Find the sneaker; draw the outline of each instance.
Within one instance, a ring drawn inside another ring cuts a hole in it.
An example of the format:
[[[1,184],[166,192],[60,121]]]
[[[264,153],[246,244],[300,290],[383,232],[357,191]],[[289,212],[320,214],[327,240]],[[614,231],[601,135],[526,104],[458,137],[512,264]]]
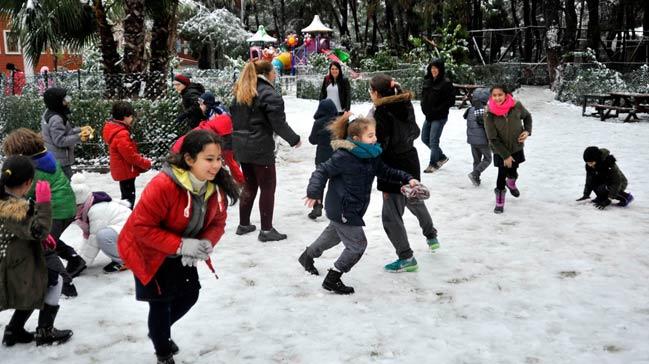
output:
[[[263,241],[261,242],[276,241],[283,240],[287,238],[287,236],[288,235],[279,233],[275,228],[271,228],[273,229],[267,231],[261,230],[259,233],[258,240]]]
[[[252,232],[256,230],[256,226],[254,225],[240,225],[237,227],[236,234],[239,235],[243,235]]]
[[[468,177],[474,186],[476,187],[480,186],[481,180],[480,182],[480,177],[475,175],[473,172],[472,172],[468,174]]]
[[[440,246],[438,239],[436,237],[434,238],[427,239],[427,243],[431,251],[437,250]]]
[[[66,267],[66,270],[71,277],[74,278],[80,275],[87,267],[85,260],[78,255],[73,255],[68,261],[68,263]]]
[[[449,161],[449,158],[445,156],[443,158],[438,161],[436,165],[438,170],[440,168]]]
[[[109,273],[121,272],[127,269],[125,265],[114,261],[112,261],[103,267],[103,272],[108,274]]]
[[[433,165],[429,165],[423,172],[426,173],[432,173],[438,170],[439,169],[438,167]]]
[[[414,257],[407,259],[399,259],[391,263],[384,266],[385,271],[396,273],[399,272],[416,272],[418,269],[417,261]]]
[[[61,294],[67,297],[74,297],[78,296],[78,294],[75,286],[71,283],[66,283],[64,282],[62,286]]]
[[[628,197],[627,196],[626,200],[620,200],[617,205],[621,207],[625,207],[629,205],[634,199],[634,198],[631,193],[627,193]]]

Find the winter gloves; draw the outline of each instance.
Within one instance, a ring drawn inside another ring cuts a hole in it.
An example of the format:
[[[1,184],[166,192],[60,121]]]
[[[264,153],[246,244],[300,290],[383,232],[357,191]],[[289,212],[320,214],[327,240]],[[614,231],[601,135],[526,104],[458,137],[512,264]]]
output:
[[[590,196],[584,195],[583,196],[575,200],[578,202],[584,201],[590,199]]]
[[[209,255],[212,253],[213,249],[211,242],[207,240],[202,240],[191,238],[183,238],[180,245],[179,249],[179,253],[182,257],[182,264],[185,266],[195,266],[198,261],[203,261],[209,258]]]
[[[45,250],[55,250],[56,246],[57,243],[55,238],[50,234],[48,234],[47,238],[42,241],[42,245]]]
[[[51,191],[50,187],[49,182],[45,181],[39,181],[36,183],[35,192],[35,199],[36,203],[49,203],[51,200]]]
[[[87,125],[85,126],[83,126],[79,129],[81,129],[80,134],[79,133],[82,142],[86,142],[89,139],[93,139],[94,137],[94,129],[91,127]]]

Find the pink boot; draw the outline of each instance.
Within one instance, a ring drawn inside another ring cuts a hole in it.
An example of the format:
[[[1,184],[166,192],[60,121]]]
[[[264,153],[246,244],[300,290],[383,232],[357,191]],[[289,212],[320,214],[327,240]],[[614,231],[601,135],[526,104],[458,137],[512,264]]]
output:
[[[517,187],[516,184],[516,179],[514,178],[506,178],[506,185],[513,197],[518,197],[520,196],[520,192]]]
[[[505,190],[500,190],[496,188],[494,190],[496,198],[496,205],[494,209],[494,213],[498,214],[503,213],[504,209],[506,192]]]

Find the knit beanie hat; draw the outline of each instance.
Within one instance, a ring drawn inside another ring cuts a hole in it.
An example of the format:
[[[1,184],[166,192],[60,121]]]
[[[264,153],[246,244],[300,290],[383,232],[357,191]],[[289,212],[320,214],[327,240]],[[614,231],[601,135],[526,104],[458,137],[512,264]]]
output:
[[[81,174],[77,173],[72,176],[70,184],[75,196],[76,205],[83,204],[91,193],[91,189],[86,182],[86,178]]]
[[[598,147],[594,146],[590,146],[584,150],[583,158],[585,162],[600,161],[601,159],[602,153],[600,149]]]
[[[430,196],[430,190],[421,183],[413,187],[409,185],[405,185],[401,187],[401,193],[409,200],[427,200]]]
[[[190,83],[190,79],[188,76],[181,74],[177,74],[174,76],[174,80],[186,86],[188,86]]]
[[[202,94],[198,100],[198,101],[203,103],[210,108],[216,103],[216,100],[214,95],[210,92],[206,92]]]

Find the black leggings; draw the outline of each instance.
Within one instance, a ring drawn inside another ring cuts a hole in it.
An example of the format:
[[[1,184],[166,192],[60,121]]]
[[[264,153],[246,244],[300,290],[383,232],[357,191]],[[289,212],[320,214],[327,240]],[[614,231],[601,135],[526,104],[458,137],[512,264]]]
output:
[[[121,199],[129,201],[131,206],[129,207],[132,209],[134,208],[136,192],[135,189],[135,178],[119,181],[120,190],[121,194]]]
[[[63,259],[68,260],[77,255],[77,253],[74,248],[68,245],[59,238],[62,234],[69,226],[74,220],[74,218],[69,218],[67,219],[53,219],[51,228],[49,233],[56,239],[56,246],[55,250],[58,256]]]
[[[250,225],[250,217],[255,198],[257,194],[257,190],[260,190],[259,206],[261,222],[261,230],[271,230],[273,227],[274,198],[276,186],[276,173],[275,164],[265,165],[259,165],[246,163],[242,163],[241,165],[245,181],[239,204],[240,220],[240,225]]]
[[[503,166],[504,167],[498,167],[497,185],[496,188],[500,190],[504,190],[506,185],[506,178],[511,178],[515,179],[518,178],[517,167],[508,168]]]
[[[199,291],[195,290],[179,297],[175,298],[170,301],[153,301],[148,303],[150,307],[148,321],[149,334],[154,346],[157,355],[162,356],[166,356],[172,354],[170,342],[171,336],[171,326],[188,312],[198,299]]]

